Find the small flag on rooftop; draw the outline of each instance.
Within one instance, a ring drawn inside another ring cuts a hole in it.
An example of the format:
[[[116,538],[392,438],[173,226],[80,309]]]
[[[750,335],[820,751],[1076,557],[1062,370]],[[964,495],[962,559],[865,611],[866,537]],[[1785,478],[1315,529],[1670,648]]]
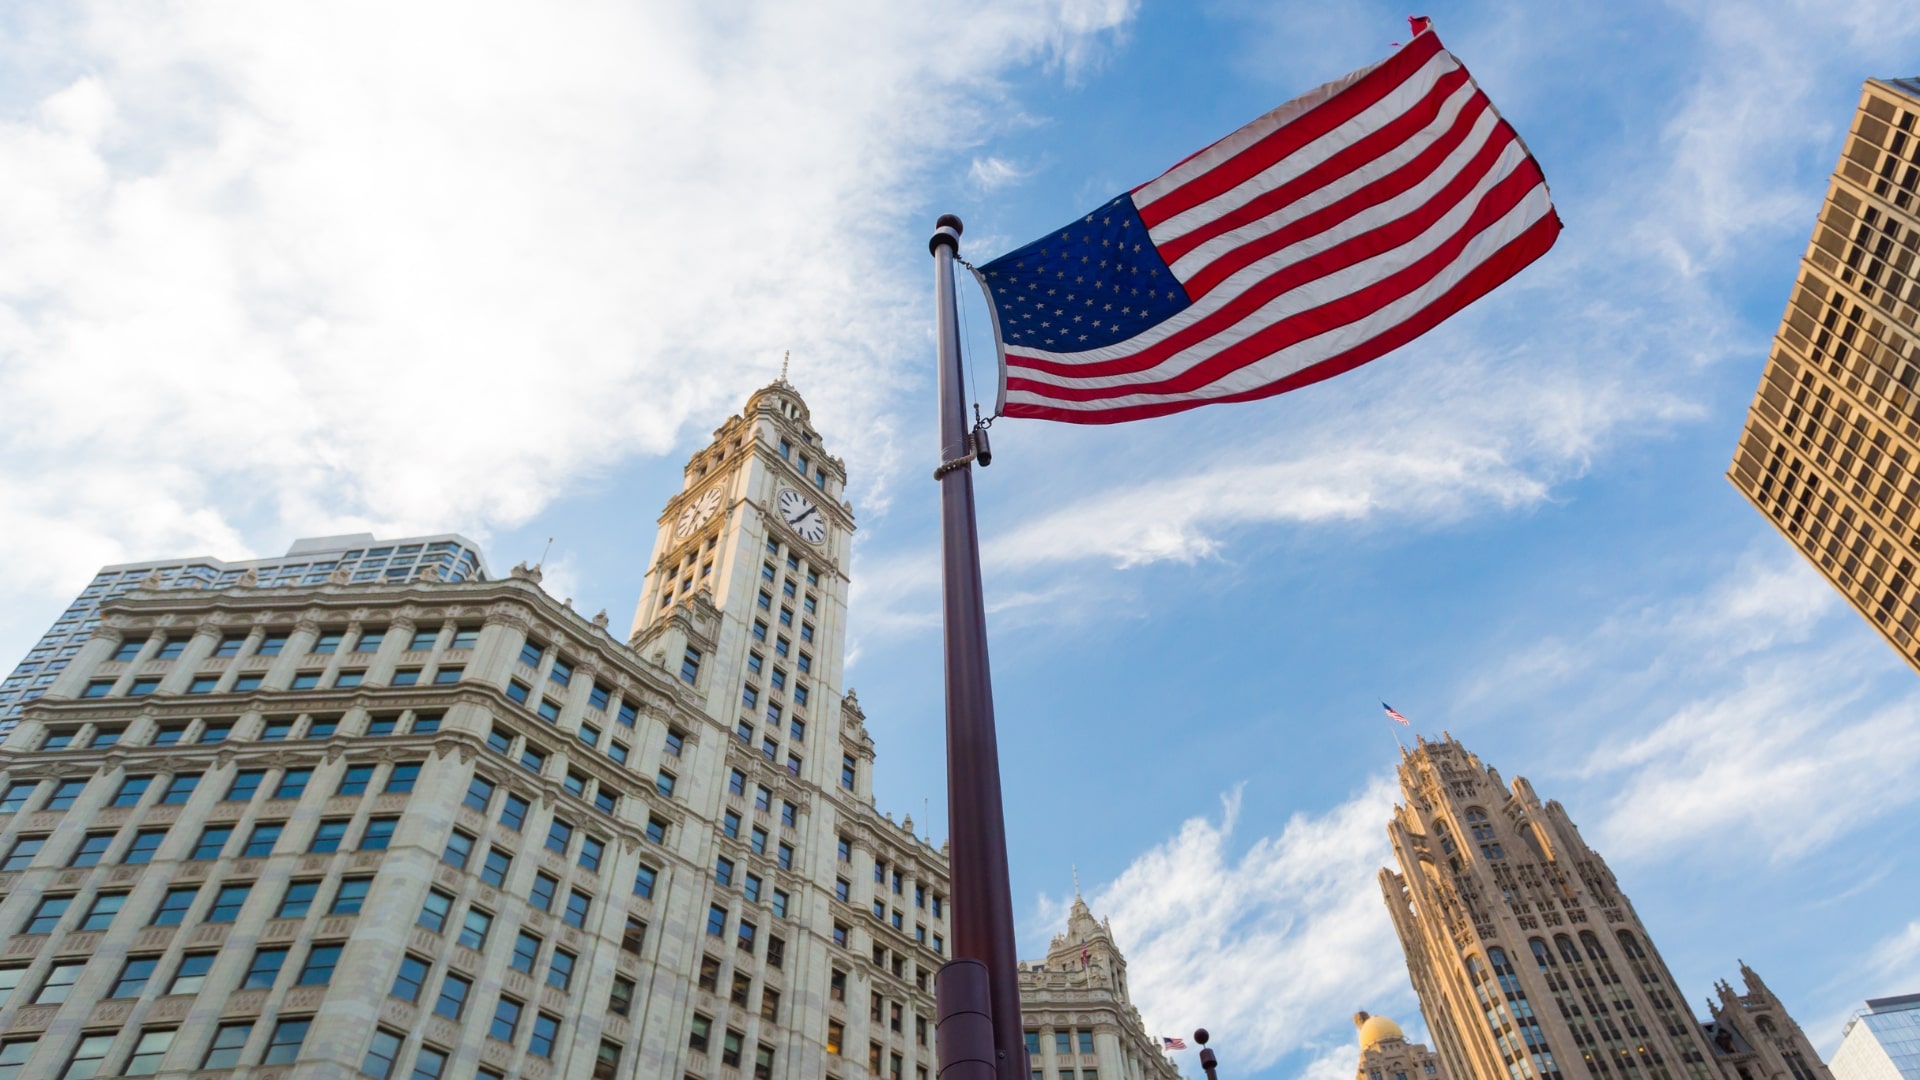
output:
[[[1410,723],[1406,717],[1382,701],[1382,706],[1385,711],[1386,716],[1404,726],[1410,726]]]
[[[1339,374],[1411,341],[1519,272],[1551,247],[1561,227],[1538,163],[1460,63],[1442,47],[1428,19],[1416,18],[1413,38],[1393,55],[1288,102],[1128,193],[976,271],[992,301],[1002,359],[1001,414],[1098,425],[1167,414],[1208,404],[1266,398]]]
[[[1163,1047],[1163,1052],[1186,1049],[1186,1044],[1184,1040],[1178,1037],[1162,1037]]]

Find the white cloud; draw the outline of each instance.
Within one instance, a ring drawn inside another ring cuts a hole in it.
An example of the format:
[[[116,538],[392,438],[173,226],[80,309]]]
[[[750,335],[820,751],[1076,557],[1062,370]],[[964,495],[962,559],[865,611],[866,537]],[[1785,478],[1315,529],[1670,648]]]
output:
[[[1013,163],[998,157],[974,157],[969,170],[969,178],[979,189],[990,193],[1018,183],[1030,174]]]
[[[920,340],[918,280],[891,270],[925,260],[894,248],[926,170],[976,141],[1012,70],[1038,63],[1073,77],[1093,64],[1133,12],[1128,0],[988,0],[963,11],[845,0],[831,4],[738,6],[577,4],[530,19],[516,5],[332,5],[323,10],[231,4],[157,8],[103,4],[29,18],[40,63],[15,68],[0,129],[0,402],[0,492],[11,526],[0,535],[0,600],[57,596],[103,561],[201,550],[233,558],[297,534],[348,529],[485,531],[525,520],[581,474],[638,453],[661,453],[772,376],[784,348],[839,453],[891,461],[889,403],[913,374],[899,366]]]
[[[1132,996],[1152,1033],[1185,1033],[1203,1025],[1231,1039],[1233,1068],[1240,1073],[1259,1071],[1292,1054],[1308,1054],[1321,1059],[1312,1075],[1336,1075],[1339,1061],[1351,1072],[1354,1034],[1347,1018],[1354,1007],[1416,1019],[1402,956],[1374,876],[1391,857],[1384,833],[1397,787],[1382,775],[1342,804],[1316,815],[1296,814],[1277,834],[1257,837],[1237,856],[1241,801],[1238,789],[1224,798],[1221,819],[1189,818],[1171,838],[1139,855],[1117,878],[1088,897],[1095,915],[1109,917],[1127,963]],[[1058,920],[1060,903],[1043,904],[1036,924]]]

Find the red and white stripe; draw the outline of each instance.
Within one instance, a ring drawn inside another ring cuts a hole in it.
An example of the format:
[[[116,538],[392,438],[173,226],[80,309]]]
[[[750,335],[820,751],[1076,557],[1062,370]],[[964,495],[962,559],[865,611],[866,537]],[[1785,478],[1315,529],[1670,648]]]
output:
[[[1543,175],[1517,135],[1431,29],[1423,29],[1395,55],[1283,105],[1131,193],[1152,240],[1193,301],[1187,309],[1134,337],[1104,348],[1062,353],[1016,346],[1005,348],[1005,414],[1082,423],[1110,423],[1279,394],[1357,367],[1417,337],[1507,279],[1550,248],[1561,229]]]

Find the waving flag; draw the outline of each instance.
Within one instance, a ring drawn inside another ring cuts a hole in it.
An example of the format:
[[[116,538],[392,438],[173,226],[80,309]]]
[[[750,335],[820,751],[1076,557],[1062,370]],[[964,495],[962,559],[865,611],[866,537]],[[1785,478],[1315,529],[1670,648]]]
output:
[[[1163,1048],[1163,1052],[1167,1052],[1186,1049],[1186,1044],[1184,1039],[1177,1037],[1166,1037],[1162,1036]]]
[[[1383,708],[1387,717],[1397,722],[1403,726],[1410,726],[1410,723],[1406,717],[1382,701]]]
[[[1561,227],[1537,162],[1459,62],[1441,46],[1427,19],[1415,19],[1413,39],[1388,58],[1293,100],[1080,219],[976,270],[993,302],[1002,359],[1001,413],[1085,424],[1111,423],[1275,395],[1349,370],[1412,340],[1512,276],[1551,247]]]

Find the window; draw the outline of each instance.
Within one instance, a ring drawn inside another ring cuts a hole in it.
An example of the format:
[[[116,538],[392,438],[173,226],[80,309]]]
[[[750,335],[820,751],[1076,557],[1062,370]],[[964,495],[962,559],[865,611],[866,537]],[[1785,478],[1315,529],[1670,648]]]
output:
[[[252,1026],[250,1022],[224,1024],[219,1027],[202,1068],[209,1069],[234,1068],[239,1064],[242,1051],[251,1034]]]
[[[629,915],[623,933],[621,946],[622,950],[638,955],[642,952],[644,948],[647,924],[636,917]]]
[[[224,886],[219,890],[214,903],[207,917],[207,921],[218,923],[230,923],[236,921],[238,914],[252,890],[252,883],[247,884]]]
[[[577,928],[583,928],[591,903],[591,897],[576,890],[572,890],[569,895],[566,908],[562,917],[564,922]]]
[[[560,712],[560,705],[552,699],[543,699],[537,707],[537,714],[550,723],[557,722]],[[583,727],[580,734],[583,740],[592,745],[591,739],[584,734],[590,729]]]
[[[417,762],[395,764],[388,776],[384,790],[388,793],[409,793],[413,791],[421,770],[422,764]]]
[[[826,1046],[827,1053],[836,1056],[841,1056],[844,1043],[844,1025],[838,1021],[829,1020],[828,1024]],[[840,972],[835,972],[835,976],[841,976]]]
[[[264,770],[245,770],[237,773],[223,800],[245,802],[253,799],[262,785],[266,774]],[[198,782],[198,776],[176,778],[161,803],[178,802],[185,803],[187,794],[191,793],[193,784]],[[181,795],[176,800],[175,793],[182,780],[191,781]]]
[[[359,845],[361,850],[384,850],[388,848],[398,823],[398,817],[380,817],[369,819]]]
[[[743,972],[735,972],[730,999],[733,1004],[744,1008],[749,1002],[751,987],[751,978]]]
[[[764,812],[770,811],[772,794],[766,786],[756,786],[755,809]]]
[[[491,927],[492,915],[480,909],[470,907],[456,940],[458,944],[477,951],[482,950]]]
[[[846,925],[836,922],[833,931],[833,941],[835,945],[845,948],[849,943],[849,930]]]
[[[270,855],[284,828],[284,823],[274,822],[255,825],[241,853],[241,857],[256,858],[263,858]]]
[[[723,1065],[737,1067],[740,1062],[743,1037],[741,1033],[729,1028],[725,1033],[721,1057]]]
[[[551,911],[554,897],[558,886],[558,880],[544,873],[536,873],[529,895],[529,900],[532,905],[543,911]]]
[[[769,836],[767,830],[756,825],[750,832],[750,848],[756,854],[764,854]]]
[[[520,931],[517,937],[509,965],[515,970],[530,974],[533,970],[542,944],[542,939],[525,931]]]
[[[538,668],[545,650],[545,646],[537,642],[529,640],[524,643],[519,655],[519,662],[530,668]]]
[[[309,912],[313,901],[317,894],[320,882],[316,880],[292,881],[275,916],[280,919],[305,917]]]
[[[97,865],[114,839],[114,833],[110,832],[86,834],[82,843],[71,859],[69,866],[76,867],[88,867]]]
[[[371,886],[372,879],[368,877],[344,878],[329,910],[329,914],[340,915],[360,913]]]
[[[437,685],[447,685],[459,682],[465,669],[460,666],[441,666],[436,671],[432,682]]]
[[[633,891],[635,895],[645,898],[652,898],[657,878],[657,869],[643,863],[638,867]]]
[[[274,1028],[261,1063],[266,1064],[281,1064],[295,1062],[311,1021],[306,1018],[280,1020]]]
[[[416,668],[400,668],[395,670],[390,680],[389,686],[413,686],[418,684],[422,673],[422,669]]]
[[[850,754],[843,754],[840,780],[840,784],[844,789],[851,791],[855,789],[856,771],[855,758]]]
[[[338,851],[345,837],[350,819],[341,818],[324,820],[319,823],[314,837],[310,844],[309,853],[328,853]]]
[[[669,798],[673,796],[677,781],[675,775],[665,770],[661,770],[656,776],[656,789],[661,796]]]
[[[449,649],[471,649],[477,646],[477,640],[481,629],[474,627],[457,627],[449,645]]]
[[[754,924],[743,919],[737,924],[736,947],[742,951],[752,954],[754,950],[755,937],[757,930]]]
[[[174,724],[160,726],[155,732],[152,739],[152,745],[161,746],[179,744],[183,739],[186,729],[184,725]]]
[[[453,897],[436,889],[429,892],[420,915],[416,921],[418,925],[434,932],[442,932],[446,926],[453,902]]]
[[[497,848],[489,848],[479,875],[485,883],[496,888],[503,888],[511,863],[511,856]]]
[[[110,660],[118,662],[128,662],[137,659],[146,642],[135,640],[127,640],[120,643]]]
[[[776,888],[771,895],[771,908],[775,917],[787,918],[789,899],[789,894]]]
[[[550,681],[564,687],[570,685],[573,669],[571,663],[560,658],[556,657],[548,674]]]
[[[310,653],[319,654],[328,654],[337,652],[344,638],[344,634],[340,632],[321,632],[310,649]]]
[[[383,1080],[387,1080],[393,1075],[393,1068],[402,1048],[403,1036],[385,1029],[376,1029],[368,1051],[360,1068],[361,1073]]]
[[[622,702],[617,709],[617,722],[629,728],[634,728],[637,721],[637,706],[627,702]]]
[[[160,1063],[170,1048],[176,1033],[173,1029],[143,1031],[123,1071],[123,1076],[150,1076],[157,1073]]]
[[[348,768],[343,775],[335,795],[361,795],[367,791],[373,775],[374,767],[370,765],[355,765]]]
[[[166,836],[167,829],[150,829],[138,831],[122,858],[122,863],[130,865],[149,863]]]
[[[569,990],[572,976],[576,966],[577,959],[573,954],[557,948],[550,959],[549,969],[546,980],[548,984],[564,992]]]
[[[274,985],[288,955],[287,948],[265,948],[256,950],[241,984],[240,989],[257,989],[270,988]]]
[[[272,796],[275,799],[297,799],[301,797],[312,777],[312,769],[288,769],[284,773]]]
[[[456,829],[451,835],[441,857],[441,861],[458,869],[464,870],[471,856],[475,841],[474,837]]]
[[[608,1012],[621,1016],[631,1016],[633,1000],[637,987],[633,981],[621,976],[614,977],[608,1008]]]
[[[689,1048],[695,1051],[704,1053],[708,1050],[711,1025],[711,1019],[696,1013],[692,1018],[689,1031],[688,1044]]]
[[[211,860],[218,859],[233,831],[230,827],[209,827],[204,828],[189,858],[195,860]]]
[[[791,844],[784,842],[778,844],[776,860],[777,866],[781,869],[792,869],[793,863],[794,849]]]
[[[769,966],[781,969],[784,965],[784,940],[776,936],[769,936],[766,952],[766,961]]]
[[[33,1004],[58,1004],[66,1001],[86,962],[82,960],[54,964],[42,985],[33,999]]]
[[[767,637],[768,628],[765,622],[755,619],[753,626],[752,635],[755,640],[764,642]]]
[[[412,1080],[440,1080],[444,1073],[449,1057],[447,1053],[433,1047],[423,1045],[416,1056]]]
[[[592,1076],[593,1080],[611,1080],[616,1076],[621,1054],[621,1045],[603,1039],[599,1044]]]
[[[110,925],[113,919],[122,908],[127,897],[127,893],[104,893],[97,896],[88,913],[76,929],[80,931],[104,930]]]
[[[22,870],[31,864],[34,858],[44,846],[47,837],[21,837],[3,863],[0,863],[0,870],[8,872]]]
[[[518,795],[510,793],[505,796],[500,818],[501,823],[510,829],[520,832],[530,808],[529,803]]]
[[[88,783],[86,779],[68,779],[61,781],[43,809],[48,810],[66,810],[72,807],[80,794],[84,791]]]
[[[667,822],[657,817],[650,817],[646,829],[647,839],[656,844],[665,844],[669,827]]]
[[[518,1024],[524,1007],[521,1003],[503,995],[499,1000],[488,1031],[490,1037],[509,1043],[514,1041]]]
[[[551,1059],[561,1023],[557,1018],[545,1013],[537,1013],[533,1025],[532,1033],[529,1041],[528,1052],[543,1059]]]
[[[384,631],[380,630],[362,632],[357,641],[353,651],[357,653],[372,653],[377,652],[384,639]]]
[[[443,978],[440,993],[435,1003],[433,1012],[452,1021],[460,1020],[471,991],[471,983],[466,978],[449,971]]]
[[[9,785],[0,800],[0,813],[18,813],[37,787],[37,782],[20,782]]]
[[[116,680],[110,679],[97,679],[89,682],[85,687],[81,696],[88,699],[106,697],[112,689]]]
[[[62,1080],[76,1080],[95,1077],[99,1072],[117,1033],[85,1034],[76,1048],[65,1070],[61,1075]]]
[[[531,688],[517,680],[510,680],[507,690],[508,696],[517,703],[525,704],[530,696]]]
[[[317,689],[322,672],[318,671],[296,673],[290,685],[293,690]],[[287,738],[290,731],[290,725],[282,724],[269,724],[261,736],[262,740],[279,740]]]
[[[605,842],[590,836],[584,836],[582,842],[581,848],[577,861],[579,866],[590,871],[597,871],[601,864],[605,848]]]
[[[520,761],[521,766],[536,774],[540,773],[544,766],[546,758],[545,753],[529,743],[523,746]]]
[[[556,817],[551,824],[544,845],[548,850],[564,855],[570,842],[573,829],[572,825]]]
[[[162,903],[156,911],[153,921],[154,926],[180,925],[198,893],[198,886],[189,886],[170,889],[165,895]]]
[[[158,956],[146,956],[142,957],[129,957],[109,996],[113,998],[134,998],[140,996],[153,975],[159,961]]]

